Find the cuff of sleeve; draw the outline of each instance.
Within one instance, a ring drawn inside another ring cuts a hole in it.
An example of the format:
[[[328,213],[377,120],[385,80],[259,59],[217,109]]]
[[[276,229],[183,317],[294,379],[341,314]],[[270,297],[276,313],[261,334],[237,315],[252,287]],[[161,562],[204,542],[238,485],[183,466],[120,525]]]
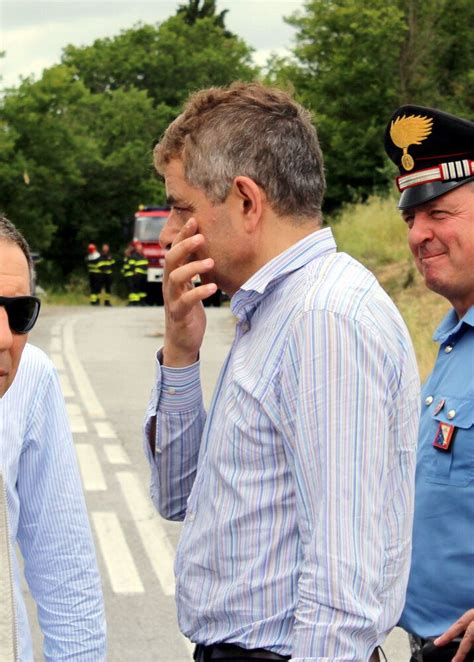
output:
[[[200,379],[200,362],[198,361],[191,365],[181,368],[174,368],[161,366],[162,354],[161,349],[156,356],[159,362],[158,369],[161,374],[161,386],[158,403],[158,410],[166,413],[180,412],[193,409],[201,405],[202,399],[202,395]]]

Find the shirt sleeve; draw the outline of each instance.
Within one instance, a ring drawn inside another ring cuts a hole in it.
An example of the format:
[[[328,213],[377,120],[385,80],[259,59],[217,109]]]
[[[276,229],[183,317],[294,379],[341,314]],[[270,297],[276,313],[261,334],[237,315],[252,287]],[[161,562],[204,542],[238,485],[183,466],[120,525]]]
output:
[[[151,497],[158,511],[164,518],[175,521],[182,521],[185,515],[187,500],[192,488],[196,474],[201,439],[206,417],[203,402],[199,371],[200,367],[199,362],[184,368],[171,368],[161,366],[161,350],[157,356],[157,377],[147,409],[144,425],[144,449],[151,468]]]
[[[308,311],[297,322],[288,348],[283,383],[283,408],[288,425],[287,441],[289,462],[295,479],[298,522],[302,544],[302,559],[294,626],[292,662],[368,660],[374,649],[384,639],[385,621],[395,625],[402,608],[410,551],[411,504],[410,497],[411,460],[404,461],[403,450],[395,447],[389,427],[397,415],[396,391],[399,379],[381,340],[373,330],[343,316],[321,311]],[[413,387],[413,399],[418,396]],[[391,554],[396,558],[392,565]]]
[[[31,593],[37,605],[39,622],[44,636],[44,656],[47,661],[99,662],[106,659],[106,631],[102,590],[78,467],[63,398],[55,371],[51,369],[45,376],[38,390],[35,409],[32,413],[23,451],[20,460],[17,486],[20,502],[18,540],[24,560],[25,574]]]

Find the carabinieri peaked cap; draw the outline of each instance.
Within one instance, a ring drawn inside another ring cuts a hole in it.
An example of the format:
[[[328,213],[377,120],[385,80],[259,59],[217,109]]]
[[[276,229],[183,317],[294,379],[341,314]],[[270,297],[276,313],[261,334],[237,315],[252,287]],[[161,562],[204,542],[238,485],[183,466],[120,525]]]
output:
[[[400,175],[395,179],[401,194],[398,207],[404,209],[419,205],[442,195],[474,179],[474,122],[454,116],[436,109],[412,105],[404,105],[395,111],[386,129],[384,139],[385,149],[389,157],[399,168]]]

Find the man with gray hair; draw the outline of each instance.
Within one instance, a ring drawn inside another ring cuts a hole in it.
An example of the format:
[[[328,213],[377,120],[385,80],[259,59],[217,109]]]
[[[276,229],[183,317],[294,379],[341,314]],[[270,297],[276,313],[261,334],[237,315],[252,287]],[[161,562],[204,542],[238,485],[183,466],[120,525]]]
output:
[[[0,216],[0,597],[0,661],[5,662],[31,662],[33,658],[32,642],[20,582],[20,572],[15,551],[18,542],[24,561],[24,574],[37,607],[39,621],[44,637],[44,659],[57,661],[98,662],[105,659],[105,625],[102,592],[93,543],[85,506],[75,454],[64,403],[56,373],[49,359],[37,348],[27,343],[28,333],[34,326],[40,310],[40,300],[31,295],[32,263],[30,252],[25,239],[7,219]]]
[[[179,621],[183,633],[196,643],[195,660],[377,660],[376,650],[397,621],[402,608],[408,572],[419,387],[415,357],[407,330],[396,308],[371,273],[347,255],[338,252],[330,228],[323,228],[321,208],[325,186],[322,153],[309,114],[282,91],[257,84],[236,83],[228,88],[203,90],[191,97],[182,114],[171,124],[155,150],[155,167],[164,175],[171,212],[159,240],[168,249],[164,277],[166,325],[164,343],[157,355],[157,378],[145,421],[145,448],[152,470],[151,496],[163,517],[184,521],[176,562]],[[199,352],[207,323],[202,302],[219,288],[231,296],[231,309],[237,321],[235,339],[220,376],[208,414],[204,411],[199,375]],[[192,281],[197,273],[202,284],[194,288]]]

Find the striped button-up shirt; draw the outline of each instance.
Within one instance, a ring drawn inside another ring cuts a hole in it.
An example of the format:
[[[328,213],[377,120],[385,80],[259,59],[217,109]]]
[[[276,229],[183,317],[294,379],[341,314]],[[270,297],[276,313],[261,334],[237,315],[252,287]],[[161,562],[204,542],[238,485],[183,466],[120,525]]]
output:
[[[176,559],[177,601],[181,629],[192,641],[205,644],[231,642],[246,648],[264,648],[291,657],[296,662],[322,660],[366,660],[396,623],[403,606],[410,557],[414,472],[419,406],[419,384],[416,361],[409,335],[400,315],[372,274],[346,254],[338,253],[330,229],[322,229],[303,239],[262,267],[235,293],[230,304],[237,321],[235,338],[220,375],[207,417],[204,410],[197,364],[179,370],[160,366],[145,421],[145,446],[152,468],[151,496],[163,517],[184,522]],[[156,415],[155,454],[151,454],[150,441]]]
[[[26,610],[21,590],[20,571],[14,550],[18,541],[24,561],[24,573],[37,606],[39,622],[44,636],[44,658],[49,661],[100,662],[106,659],[105,621],[101,586],[76,458],[65,407],[56,373],[51,363],[39,348],[26,344],[15,379],[0,401],[0,471],[4,490],[0,497],[0,514],[10,538],[9,549],[3,539],[0,572],[2,585],[7,592],[1,596],[0,621],[4,627],[0,643],[0,651],[5,651],[1,662],[33,662],[32,645]],[[14,593],[8,600],[11,587]]]

